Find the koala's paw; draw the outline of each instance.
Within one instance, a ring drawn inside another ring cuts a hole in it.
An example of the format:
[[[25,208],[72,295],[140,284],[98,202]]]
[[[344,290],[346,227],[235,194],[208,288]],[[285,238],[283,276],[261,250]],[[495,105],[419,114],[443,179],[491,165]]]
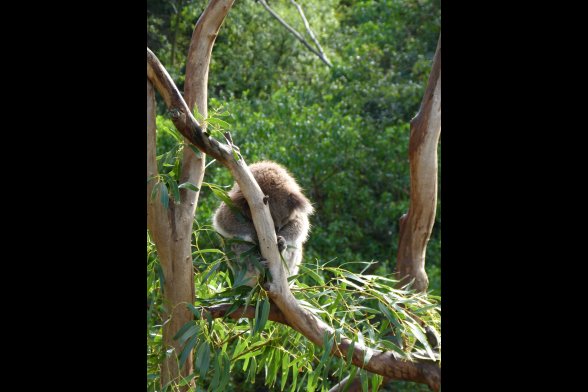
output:
[[[285,249],[286,249],[286,242],[284,238],[285,237],[279,236],[278,235],[277,240],[278,249],[280,253]]]
[[[269,264],[268,260],[262,257],[262,258],[259,259],[259,261],[262,265],[262,266],[266,268],[270,265]]]

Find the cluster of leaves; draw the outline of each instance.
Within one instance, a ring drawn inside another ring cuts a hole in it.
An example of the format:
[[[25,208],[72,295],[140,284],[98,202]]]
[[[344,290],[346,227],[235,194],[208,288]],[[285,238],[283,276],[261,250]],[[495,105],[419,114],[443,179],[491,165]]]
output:
[[[375,387],[382,383],[382,377],[367,373],[353,365],[349,354],[339,358],[330,356],[331,347],[343,337],[348,337],[356,344],[394,353],[399,359],[438,358],[438,349],[430,346],[421,322],[440,332],[440,298],[394,288],[396,281],[387,277],[352,272],[347,269],[348,265],[336,266],[332,262],[321,265],[303,266],[299,275],[290,278],[292,291],[304,307],[333,327],[335,333],[324,337],[323,348],[319,348],[291,328],[268,320],[270,303],[265,292],[259,285],[253,288],[232,285],[234,278],[226,267],[226,255],[216,248],[202,249],[195,247],[193,254],[195,268],[200,271],[195,280],[196,304],[188,305],[195,317],[194,321],[186,324],[175,336],[185,346],[179,357],[180,366],[185,361],[190,350],[195,349],[195,371],[177,385],[169,385],[167,391],[194,380],[199,391],[216,391],[251,390],[261,376],[269,390],[292,391],[323,391],[348,375],[359,376],[366,391],[368,385]],[[148,391],[159,391],[159,364],[164,354],[161,349],[161,325],[153,322],[149,331]],[[218,304],[230,304],[232,309],[248,306],[255,307],[255,318],[235,321],[227,317],[215,319],[204,309]],[[153,254],[154,246],[149,242],[149,277],[152,287],[148,293],[152,309],[161,309],[161,293],[156,288],[163,278]],[[204,226],[195,231],[196,236],[212,234],[212,228]],[[161,317],[160,311],[153,310],[150,314],[151,318]],[[364,273],[371,263],[358,263]]]

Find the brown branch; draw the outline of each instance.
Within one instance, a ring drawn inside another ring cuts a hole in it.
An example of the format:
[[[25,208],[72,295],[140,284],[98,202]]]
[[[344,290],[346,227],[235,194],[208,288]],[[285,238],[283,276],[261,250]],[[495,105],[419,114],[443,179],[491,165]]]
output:
[[[411,129],[409,147],[410,172],[411,186],[409,212],[400,218],[400,229],[396,273],[399,280],[398,286],[402,286],[414,279],[413,288],[418,291],[426,291],[429,283],[425,268],[425,260],[426,246],[430,237],[436,212],[437,190],[437,148],[441,127],[441,36],[438,43],[427,87],[418,113],[410,122]]]
[[[235,0],[211,0],[206,8],[196,23],[192,36],[187,58],[184,93],[184,99],[191,112],[197,107],[198,111],[205,119],[208,115],[207,94],[209,66],[213,47],[220,28],[225,18],[233,4]],[[191,148],[184,148],[183,153],[182,166],[180,183],[188,182],[193,184],[200,190],[204,176],[206,159],[204,153],[196,154]],[[192,221],[198,204],[199,192],[184,188],[180,192],[183,205],[192,217]]]
[[[153,84],[166,103],[171,119],[178,130],[189,142],[216,159],[223,160],[230,155],[230,151],[225,146],[218,143],[215,139],[209,138],[192,114],[170,76],[150,49],[147,48],[147,74],[148,78]]]
[[[214,318],[220,318],[225,317],[232,306],[232,304],[220,304],[201,308],[202,310],[207,312]],[[227,316],[234,320],[238,320],[241,318],[246,318],[255,319],[255,307],[251,306],[246,307],[240,306],[230,314]],[[270,302],[270,311],[267,319],[287,326],[291,326],[290,325],[281,311],[271,300]]]
[[[225,145],[206,135],[190,112],[174,84],[153,53],[148,48],[148,76],[163,97],[170,110],[174,124],[184,136],[204,152],[213,156],[230,170],[243,193],[250,207],[253,221],[258,237],[261,254],[268,262],[268,267],[273,281],[266,284],[267,293],[283,314],[288,324],[318,346],[323,346],[324,334],[333,335],[335,331],[322,320],[302,307],[291,293],[277,247],[277,238],[268,205],[263,202],[264,195],[243,159],[236,150],[237,160],[233,155],[229,146]],[[414,362],[395,359],[393,352],[384,352],[356,343],[352,356],[353,364],[374,373],[394,379],[425,383],[437,391],[440,384],[440,367],[432,361]],[[342,338],[340,344],[334,344],[332,354],[344,358],[352,343],[348,338]],[[372,358],[364,364],[365,357]]]
[[[293,35],[306,47],[313,53],[321,59],[327,66],[332,67],[332,65],[323,53],[318,51],[310,45],[306,39],[285,21],[269,6],[265,0],[258,0],[259,3],[281,24]]]

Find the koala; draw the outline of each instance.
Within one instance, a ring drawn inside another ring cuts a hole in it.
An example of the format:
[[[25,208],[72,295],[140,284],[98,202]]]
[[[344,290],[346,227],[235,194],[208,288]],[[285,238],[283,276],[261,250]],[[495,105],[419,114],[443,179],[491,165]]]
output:
[[[250,165],[249,168],[264,194],[269,197],[268,202],[278,241],[278,248],[286,263],[288,276],[297,274],[302,258],[302,248],[307,239],[310,230],[309,217],[314,211],[310,202],[304,195],[293,177],[283,166],[271,161],[262,161]],[[260,267],[261,256],[257,247],[258,241],[249,206],[236,182],[228,194],[234,204],[232,208],[223,202],[214,214],[213,223],[215,230],[225,238],[233,239],[230,249],[235,257],[229,265],[236,277],[239,273],[245,273],[246,284],[252,287],[258,282],[259,272],[255,269]]]

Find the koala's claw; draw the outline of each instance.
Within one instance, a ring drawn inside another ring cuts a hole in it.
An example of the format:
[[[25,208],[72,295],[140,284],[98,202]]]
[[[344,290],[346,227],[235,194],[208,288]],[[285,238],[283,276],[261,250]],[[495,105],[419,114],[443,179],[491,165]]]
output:
[[[280,253],[285,249],[286,249],[286,242],[284,237],[278,235],[277,240],[278,249]]]

